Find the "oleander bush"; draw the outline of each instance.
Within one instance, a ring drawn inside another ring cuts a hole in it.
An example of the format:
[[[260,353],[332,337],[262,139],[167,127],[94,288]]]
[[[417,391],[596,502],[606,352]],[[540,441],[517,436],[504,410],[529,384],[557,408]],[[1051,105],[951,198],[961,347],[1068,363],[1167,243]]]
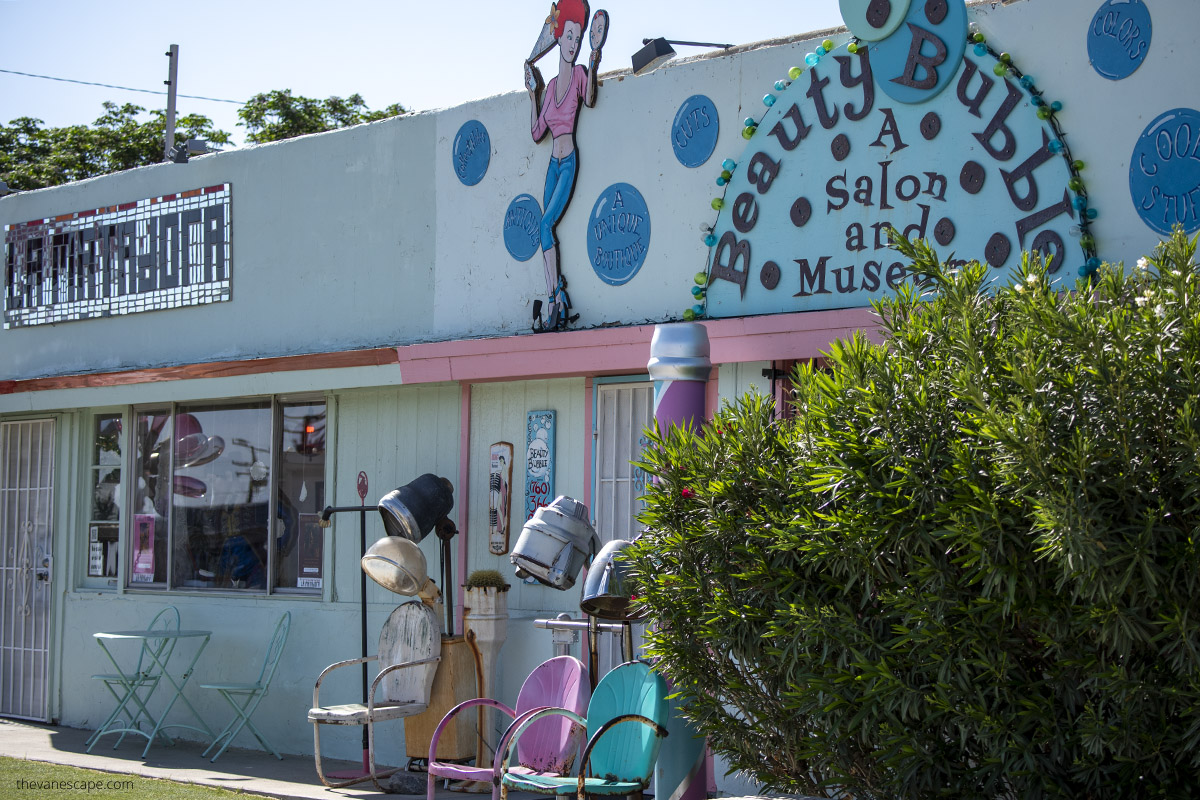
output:
[[[642,519],[648,530],[629,551],[640,601],[656,623],[647,634],[648,650],[690,704],[690,717],[731,765],[777,791],[817,793],[840,791],[857,798],[1180,798],[1200,793],[1200,283],[1195,260],[1196,241],[1178,232],[1130,271],[1108,266],[1070,291],[1051,290],[1042,264],[1026,257],[1016,284],[993,288],[986,265],[945,266],[924,243],[897,242],[917,282],[877,305],[885,341],[876,345],[861,336],[831,345],[825,369],[801,368],[794,379],[795,418],[778,422],[768,401],[752,395],[718,413],[701,431],[656,434],[642,466],[656,476]]]

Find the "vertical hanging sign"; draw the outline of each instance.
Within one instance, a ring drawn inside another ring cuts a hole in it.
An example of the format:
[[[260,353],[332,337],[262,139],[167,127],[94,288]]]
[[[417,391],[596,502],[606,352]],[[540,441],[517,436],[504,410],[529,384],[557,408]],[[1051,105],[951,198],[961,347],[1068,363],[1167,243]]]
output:
[[[554,465],[556,412],[552,410],[528,411],[527,420],[526,471],[525,490],[525,521],[529,520],[537,509],[550,504],[554,497]]]
[[[489,551],[495,555],[503,555],[509,551],[509,533],[511,518],[511,492],[513,445],[503,441],[492,444],[490,449],[489,500]]]

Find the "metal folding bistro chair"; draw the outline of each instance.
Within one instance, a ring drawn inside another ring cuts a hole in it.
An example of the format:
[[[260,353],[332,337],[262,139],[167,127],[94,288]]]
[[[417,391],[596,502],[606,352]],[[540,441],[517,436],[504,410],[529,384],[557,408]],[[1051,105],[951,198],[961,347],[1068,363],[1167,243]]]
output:
[[[172,638],[157,639],[148,638],[143,641],[135,669],[128,674],[116,673],[93,674],[91,679],[102,681],[117,702],[112,712],[87,740],[89,753],[101,736],[110,733],[121,733],[113,748],[118,748],[129,732],[139,732],[142,718],[151,723],[155,721],[146,706],[164,675],[159,665],[167,663],[177,640]],[[146,627],[148,631],[178,631],[181,624],[178,609],[169,606],[158,612]],[[119,727],[112,727],[123,714],[128,714],[128,723]]]
[[[234,711],[235,716],[201,755],[205,756],[224,739],[224,743],[210,760],[215,762],[244,727],[248,727],[260,744],[278,759],[282,760],[282,756],[270,745],[265,736],[251,721],[251,717],[268,690],[274,673],[287,640],[290,628],[290,612],[285,612],[279,619],[267,648],[263,664],[257,679],[254,683],[213,683],[201,684],[201,688],[215,690],[223,697]]]

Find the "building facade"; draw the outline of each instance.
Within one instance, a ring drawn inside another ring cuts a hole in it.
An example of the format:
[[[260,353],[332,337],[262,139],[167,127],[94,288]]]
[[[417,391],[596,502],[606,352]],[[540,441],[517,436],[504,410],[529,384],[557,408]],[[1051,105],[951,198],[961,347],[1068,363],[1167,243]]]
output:
[[[0,538],[3,544],[1,714],[95,728],[111,707],[89,676],[102,669],[93,632],[140,627],[161,607],[177,606],[185,626],[215,632],[196,670],[199,683],[241,679],[253,668],[280,613],[292,611],[291,641],[258,723],[281,751],[311,752],[306,714],[315,677],[327,664],[359,654],[359,518],[340,513],[329,530],[315,522],[322,507],[369,504],[426,472],[449,478],[455,491],[450,625],[462,631],[464,576],[484,567],[512,576],[509,556],[488,547],[496,515],[508,511],[509,551],[531,509],[563,494],[586,503],[602,540],[633,536],[643,476],[634,464],[653,416],[653,386],[646,371],[654,325],[696,317],[707,326],[715,368],[707,391],[710,410],[753,389],[783,397],[785,369],[860,329],[877,336],[869,304],[906,279],[887,241],[888,226],[930,241],[945,257],[986,259],[1000,282],[1015,276],[1023,250],[1041,253],[1064,290],[1102,261],[1133,263],[1178,223],[1200,228],[1200,92],[1186,79],[1198,62],[1189,38],[1200,16],[1186,0],[1018,0],[972,3],[913,0],[880,17],[867,2],[843,2],[847,26],[675,61],[641,76],[624,69],[599,76],[594,107],[579,107],[572,130],[576,175],[560,220],[543,223],[552,143],[530,136],[530,98],[524,90],[447,109],[122,173],[0,199],[5,238],[4,330],[0,330]],[[498,697],[509,702],[532,667],[552,654],[550,635],[531,621],[578,611],[578,595],[510,578],[508,639],[500,655]],[[564,278],[574,320],[562,330],[532,331],[553,305],[551,269]],[[494,445],[512,445],[510,495],[501,506],[490,490]],[[367,585],[369,641],[401,598]],[[188,693],[210,725],[224,724],[218,698]],[[381,749],[403,752],[401,726],[383,727]],[[357,759],[358,738],[347,735],[329,754]],[[436,536],[421,544],[434,573],[441,557]],[[372,511],[367,541],[384,534]]]

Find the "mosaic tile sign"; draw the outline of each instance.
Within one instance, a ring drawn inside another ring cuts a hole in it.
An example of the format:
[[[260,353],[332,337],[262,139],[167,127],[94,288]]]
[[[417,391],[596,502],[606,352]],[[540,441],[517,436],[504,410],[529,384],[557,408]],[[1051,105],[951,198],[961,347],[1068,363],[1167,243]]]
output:
[[[4,256],[4,329],[106,317],[231,300],[231,185],[224,184],[6,226]]]

